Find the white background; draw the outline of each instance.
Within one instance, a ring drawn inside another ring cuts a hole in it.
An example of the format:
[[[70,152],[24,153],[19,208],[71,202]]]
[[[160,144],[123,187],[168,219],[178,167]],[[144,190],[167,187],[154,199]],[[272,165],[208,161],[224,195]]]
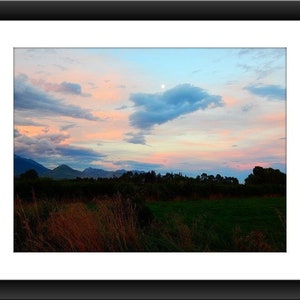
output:
[[[300,99],[299,94],[300,47],[299,42],[300,23],[289,21],[248,21],[202,21],[122,22],[109,21],[87,22],[80,21],[44,22],[0,21],[1,38],[0,45],[0,82],[1,86],[0,117],[1,126],[0,179],[1,194],[0,201],[0,279],[300,279],[300,228],[299,207],[300,200],[297,185],[300,186],[299,149],[299,119],[298,112]],[[13,51],[13,47],[287,47],[287,175],[288,181],[287,210],[287,253],[282,253],[13,253]]]

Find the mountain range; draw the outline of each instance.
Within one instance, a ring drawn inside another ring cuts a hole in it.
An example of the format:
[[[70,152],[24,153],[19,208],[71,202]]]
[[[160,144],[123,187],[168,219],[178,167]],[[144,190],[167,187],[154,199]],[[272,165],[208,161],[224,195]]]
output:
[[[14,155],[14,175],[17,176],[31,169],[33,169],[37,172],[39,176],[42,176],[50,171],[52,171],[51,170],[38,163],[31,159],[24,158],[17,155]]]
[[[14,154],[14,176],[17,177],[21,174],[31,169],[35,170],[40,177],[47,177],[55,179],[74,179],[78,177],[83,178],[106,178],[119,177],[123,174],[127,172],[127,171],[123,169],[114,171],[109,171],[101,169],[93,168],[89,167],[82,171],[76,170],[64,164],[57,167],[51,170],[52,169],[47,168],[41,164],[31,159],[24,158]],[[143,173],[143,171],[132,170],[133,173]]]

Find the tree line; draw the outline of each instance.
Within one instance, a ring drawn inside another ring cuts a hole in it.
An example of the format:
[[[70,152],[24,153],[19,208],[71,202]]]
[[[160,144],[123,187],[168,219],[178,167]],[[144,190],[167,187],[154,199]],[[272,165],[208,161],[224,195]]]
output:
[[[56,180],[48,178],[39,177],[35,170],[29,170],[14,180],[14,192],[16,196],[26,200],[31,200],[33,196],[39,199],[74,200],[89,201],[96,197],[111,197],[117,194],[141,201],[149,200],[156,201],[165,201],[177,199],[182,200],[207,198],[240,197],[280,195],[281,196],[286,194],[286,175],[277,169],[255,166],[252,173],[245,179],[245,184],[240,184],[237,178],[233,177],[222,176],[218,173],[216,176],[203,173],[195,178],[193,177],[184,176],[180,173],[167,173],[163,175],[154,171],[140,173],[128,172],[119,177],[109,178],[80,178],[64,180]]]

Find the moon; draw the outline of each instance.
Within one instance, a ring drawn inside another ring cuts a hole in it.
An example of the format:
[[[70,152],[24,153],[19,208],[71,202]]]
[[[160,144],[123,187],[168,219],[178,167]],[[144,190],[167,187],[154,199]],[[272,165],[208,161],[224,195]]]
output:
[[[165,89],[165,84],[161,84],[161,89]]]

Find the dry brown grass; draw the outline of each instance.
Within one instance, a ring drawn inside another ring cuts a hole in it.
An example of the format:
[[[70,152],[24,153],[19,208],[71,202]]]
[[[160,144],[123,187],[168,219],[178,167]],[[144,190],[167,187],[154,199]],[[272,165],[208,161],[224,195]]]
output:
[[[15,209],[16,216],[21,220],[23,251],[62,251],[66,252],[77,251],[83,252],[104,251],[129,251],[133,250],[138,251],[141,247],[139,240],[138,228],[136,222],[135,208],[129,200],[125,200],[118,196],[113,199],[109,200],[95,200],[92,209],[85,204],[80,202],[61,205],[58,211],[51,211],[45,221],[40,219],[40,212],[37,203],[23,205],[21,201],[16,204]]]
[[[247,252],[273,252],[275,251],[272,246],[268,244],[265,240],[265,237],[262,231],[252,231],[248,234],[245,236],[242,235],[241,230],[239,226],[237,226],[234,231],[233,238],[233,240],[234,250],[240,252],[240,251]]]
[[[137,251],[141,249],[141,245],[139,239],[139,234],[136,217],[135,208],[129,200],[124,200],[119,196],[117,200],[113,202],[100,202],[98,206],[102,213],[100,215],[102,216],[101,223],[103,229],[101,232],[102,239],[110,241],[107,245],[107,251],[128,251],[135,250]]]
[[[44,225],[46,229],[47,236],[52,245],[53,245],[61,251],[101,251],[101,242],[98,230],[98,226],[99,218],[97,214],[88,210],[86,206],[82,203],[71,203],[64,209],[58,212],[52,213],[49,218],[45,221]]]
[[[46,206],[50,204],[35,201],[31,203],[23,203],[19,198],[15,206],[15,218],[17,218],[19,223],[15,229],[15,245],[17,245],[17,251],[64,252],[101,252],[106,251],[113,252],[136,251],[148,251],[143,242],[150,237],[137,225],[136,209],[130,200],[125,200],[119,195],[111,199],[96,199],[88,205],[85,203],[79,202],[56,204],[46,208],[47,212],[46,216],[42,216]],[[154,221],[147,230],[152,232],[162,244],[163,249],[175,251],[193,251],[196,246],[193,239],[194,232],[198,231],[197,226],[189,227],[178,214],[169,217],[166,227]]]
[[[195,250],[195,246],[193,242],[193,236],[192,229],[183,221],[182,217],[178,215],[174,215],[173,217],[169,219],[169,224],[166,228],[165,233],[164,233],[168,240],[173,242],[181,251],[193,251],[194,248]]]
[[[40,216],[40,206],[35,197],[33,203],[23,203],[21,199],[17,197],[15,204],[15,218],[14,231],[15,245],[19,251],[40,251],[44,249],[51,249],[52,247],[48,242],[44,235],[44,225],[42,220]]]
[[[280,211],[279,209],[275,209],[275,212],[278,217],[279,220],[281,225],[282,225],[282,227],[286,232],[286,215],[281,212]]]

